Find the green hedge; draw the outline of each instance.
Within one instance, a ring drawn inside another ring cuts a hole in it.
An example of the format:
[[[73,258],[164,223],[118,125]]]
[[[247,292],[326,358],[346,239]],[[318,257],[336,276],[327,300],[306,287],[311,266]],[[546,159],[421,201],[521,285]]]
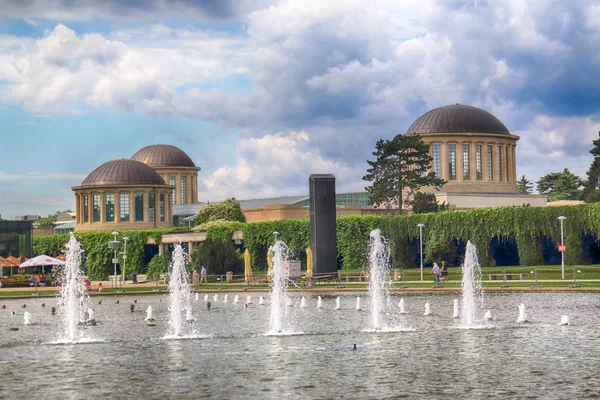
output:
[[[560,223],[557,218],[561,215],[565,216],[566,263],[572,265],[583,264],[582,235],[587,234],[597,234],[600,230],[600,202],[573,206],[551,207],[507,207],[444,212],[403,216],[381,216],[373,215],[338,217],[337,222],[338,255],[343,269],[358,270],[366,263],[370,232],[374,228],[380,228],[383,235],[389,239],[394,267],[413,267],[420,235],[417,223],[424,223],[423,240],[425,244],[435,235],[437,241],[472,241],[477,247],[480,263],[485,266],[490,264],[490,241],[495,238],[514,239],[517,245],[521,265],[542,265],[542,239],[548,238],[560,244]],[[278,231],[281,239],[290,247],[295,258],[305,261],[305,250],[310,244],[310,220],[303,219],[250,223],[226,223],[206,226],[207,236],[213,238],[230,238],[233,231],[242,229],[244,238],[244,246],[251,251],[253,268],[266,269],[266,256],[268,248],[275,242],[274,231]],[[107,247],[107,242],[113,238],[109,231],[76,234],[86,252],[87,273],[94,279],[105,279],[111,272],[112,253]],[[119,237],[126,235],[130,238],[127,250],[127,273],[138,273],[142,271],[141,259],[144,245],[149,237],[159,242],[164,233],[178,229],[157,229],[148,231],[124,231]],[[39,254],[57,255],[68,240],[68,235],[54,235],[43,237],[34,237],[34,253]]]
[[[93,232],[75,233],[76,238],[80,241],[85,252],[85,273],[93,280],[105,280],[114,271],[112,262],[113,250],[108,249],[108,242],[115,238],[108,230],[107,231]],[[151,230],[133,230],[121,231],[117,239],[122,241],[123,237],[128,236],[126,273],[128,276],[143,272],[142,258],[144,251],[144,245],[150,237],[159,243],[164,233],[180,230],[159,228]],[[37,236],[33,238],[33,251],[35,255],[46,254],[54,257],[64,250],[65,246],[69,239],[69,234],[46,236]]]

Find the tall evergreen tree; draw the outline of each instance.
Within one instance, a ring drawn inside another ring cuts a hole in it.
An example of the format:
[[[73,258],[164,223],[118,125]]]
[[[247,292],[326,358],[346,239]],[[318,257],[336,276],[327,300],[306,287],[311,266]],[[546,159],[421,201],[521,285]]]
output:
[[[590,167],[587,172],[587,179],[584,184],[584,190],[583,188],[582,198],[587,201],[588,197],[596,190],[600,189],[600,131],[599,134],[599,139],[593,141],[593,148],[589,152],[595,157]]]
[[[437,177],[433,171],[428,171],[431,166],[432,158],[429,153],[429,145],[422,141],[420,135],[416,134],[398,134],[391,140],[379,139],[376,144],[376,151],[372,154],[377,158],[373,161],[366,160],[370,167],[363,179],[373,184],[365,188],[371,194],[371,203],[377,206],[386,203],[398,202],[398,209],[402,209],[402,192],[406,189],[416,193],[422,186],[431,186],[437,189],[446,183],[442,178]]]
[[[548,174],[540,178],[537,182],[537,189],[539,193],[548,195],[548,199],[552,201],[565,200],[578,200],[581,196],[581,188],[583,185],[582,179],[572,173],[566,168],[561,172],[557,172]]]
[[[518,189],[520,194],[531,194],[534,186],[526,177],[524,174],[519,181],[517,181]]]

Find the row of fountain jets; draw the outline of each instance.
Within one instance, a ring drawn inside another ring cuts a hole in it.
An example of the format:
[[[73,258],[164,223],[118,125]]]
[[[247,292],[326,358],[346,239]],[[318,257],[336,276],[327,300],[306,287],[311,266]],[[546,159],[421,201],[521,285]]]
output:
[[[94,312],[89,306],[89,297],[82,283],[84,278],[81,270],[83,249],[72,234],[66,246],[67,261],[64,268],[61,292],[61,313],[63,317],[62,338],[66,341],[76,341],[82,338],[84,331],[78,328],[81,324],[95,324]],[[371,329],[376,330],[394,329],[397,322],[391,319],[391,306],[389,286],[390,278],[390,263],[386,240],[381,234],[379,228],[370,232],[370,246],[369,259],[370,277],[368,285],[368,294],[370,302]],[[180,244],[174,248],[169,274],[169,330],[166,337],[182,337],[195,334],[194,318],[192,311],[192,289],[186,269],[186,256]],[[462,308],[457,298],[454,302],[454,318],[461,318],[461,325],[467,328],[483,326],[491,317],[489,310],[483,318],[477,318],[483,302],[483,292],[481,284],[481,272],[477,257],[475,246],[469,241],[466,248],[465,258],[462,267]],[[287,294],[288,278],[283,266],[290,253],[288,246],[280,239],[269,249],[273,252],[270,301],[269,333],[273,334],[294,331],[288,310],[291,301]],[[526,322],[525,305],[520,303],[518,322]],[[154,320],[151,307],[147,311],[147,323],[152,324]],[[406,312],[403,298],[398,305],[401,313]],[[431,315],[431,308],[428,302],[425,306],[425,315]],[[562,316],[561,323],[568,324],[568,316]],[[356,301],[356,309],[361,309],[359,296]],[[300,307],[306,307],[306,300],[303,296]],[[336,308],[340,309],[340,298],[336,298]],[[322,301],[319,296],[317,307],[322,307]],[[239,296],[235,295],[233,302],[239,302]],[[265,300],[262,296],[258,304],[264,304]],[[31,314],[26,317],[31,323]],[[208,295],[204,295],[208,306]],[[245,303],[251,302],[249,295]]]

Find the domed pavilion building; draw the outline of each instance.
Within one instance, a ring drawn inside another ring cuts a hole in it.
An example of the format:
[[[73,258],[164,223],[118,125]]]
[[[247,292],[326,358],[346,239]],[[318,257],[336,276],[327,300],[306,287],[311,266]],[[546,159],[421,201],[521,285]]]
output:
[[[164,179],[152,168],[141,162],[128,159],[119,159],[102,164],[88,175],[81,185],[72,188],[76,197],[76,211],[75,232],[111,230],[144,229],[173,226],[172,195],[174,187],[165,183]]]
[[[505,125],[493,115],[482,109],[468,105],[454,104],[435,108],[422,115],[407,129],[406,134],[420,134],[422,140],[430,146],[430,153],[432,157],[432,170],[447,182],[438,192],[431,188],[425,188],[421,190],[434,192],[440,202],[445,201],[453,208],[462,209],[530,204],[531,205],[546,205],[546,197],[520,194],[518,190],[516,164],[516,146],[520,136],[512,135]]]
[[[174,187],[171,198],[172,205],[196,204],[198,201],[198,195],[197,184],[199,167],[196,167],[194,163],[188,155],[180,149],[171,145],[157,144],[145,147],[134,154],[130,159],[146,164],[157,172],[163,179],[168,184]]]

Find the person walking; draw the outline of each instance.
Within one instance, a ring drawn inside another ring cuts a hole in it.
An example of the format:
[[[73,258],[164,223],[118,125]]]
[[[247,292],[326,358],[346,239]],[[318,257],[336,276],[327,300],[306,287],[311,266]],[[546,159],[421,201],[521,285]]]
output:
[[[206,269],[204,265],[202,265],[201,269],[200,284],[205,283],[207,283],[207,273]]]
[[[434,262],[432,270],[432,274],[434,275],[434,282],[437,284],[439,282],[440,272],[440,268],[437,263]]]
[[[447,282],[448,278],[448,270],[444,260],[443,262],[442,260],[442,265],[440,270],[441,278],[441,279],[443,282]]]
[[[196,268],[194,268],[193,273],[193,283],[194,285],[198,285],[199,283],[199,277],[198,272]]]

